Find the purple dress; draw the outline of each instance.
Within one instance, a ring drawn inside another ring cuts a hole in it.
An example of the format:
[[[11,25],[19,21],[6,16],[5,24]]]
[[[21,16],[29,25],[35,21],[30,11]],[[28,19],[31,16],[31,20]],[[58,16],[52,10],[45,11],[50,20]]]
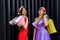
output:
[[[33,22],[32,25],[37,28],[35,36],[35,40],[50,40],[50,37],[46,29],[45,28],[44,23],[44,19],[41,19],[37,25],[36,22]]]

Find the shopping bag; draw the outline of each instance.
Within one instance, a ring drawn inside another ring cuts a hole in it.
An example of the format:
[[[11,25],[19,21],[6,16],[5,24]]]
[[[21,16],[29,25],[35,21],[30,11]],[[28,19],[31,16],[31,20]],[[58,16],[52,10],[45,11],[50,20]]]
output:
[[[16,25],[22,17],[23,16],[20,16],[16,17],[9,21],[9,24],[12,25]]]
[[[23,16],[19,16],[15,21],[14,19],[14,24],[17,24],[19,21],[20,20],[24,17]]]
[[[25,19],[26,18],[22,17],[17,24],[17,26],[23,26],[25,23]]]
[[[48,33],[51,34],[58,32],[57,31],[54,24],[53,20],[49,18],[48,20],[48,24],[47,29]]]
[[[9,22],[10,25],[14,25],[14,21],[19,17],[16,17],[11,20]]]

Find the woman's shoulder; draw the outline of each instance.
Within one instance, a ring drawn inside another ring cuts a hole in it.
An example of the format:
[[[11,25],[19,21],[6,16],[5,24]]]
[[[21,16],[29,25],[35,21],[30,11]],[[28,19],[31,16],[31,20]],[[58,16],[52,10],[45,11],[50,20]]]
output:
[[[27,15],[26,18],[28,19]]]
[[[28,19],[27,15],[25,18],[28,20]]]
[[[35,19],[35,22],[38,18],[37,16]]]

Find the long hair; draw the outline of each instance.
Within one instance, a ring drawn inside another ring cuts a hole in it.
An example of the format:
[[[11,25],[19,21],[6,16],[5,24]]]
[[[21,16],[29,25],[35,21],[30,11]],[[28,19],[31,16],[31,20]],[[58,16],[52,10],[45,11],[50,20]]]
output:
[[[22,15],[23,7],[20,11],[20,15]]]
[[[46,13],[46,8],[44,7],[40,7],[38,10],[38,11],[42,9],[43,9],[43,13],[44,11],[43,15],[47,14]],[[38,14],[38,16],[39,16],[39,15]]]
[[[19,10],[18,8],[18,11],[19,15],[22,15],[22,12],[24,7]],[[26,11],[26,8],[25,9]]]
[[[44,7],[40,7],[39,10],[43,9],[44,13],[46,13],[46,8]]]

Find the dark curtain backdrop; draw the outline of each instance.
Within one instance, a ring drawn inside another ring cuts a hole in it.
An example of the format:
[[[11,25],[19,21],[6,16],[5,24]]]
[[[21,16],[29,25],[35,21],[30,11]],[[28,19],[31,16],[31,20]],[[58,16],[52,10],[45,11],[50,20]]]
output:
[[[43,6],[46,7],[47,11],[47,13],[50,17],[51,18],[54,20],[55,25],[58,32],[58,36],[57,33],[55,34],[50,35],[52,40],[59,40],[60,38],[60,26],[59,28],[60,24],[59,26],[60,22],[58,21],[60,21],[59,17],[60,19],[60,14],[59,16],[60,12],[60,8],[58,7],[60,7],[59,3],[60,5],[60,0],[0,0],[0,40],[17,40],[17,36],[19,31],[18,30],[17,26],[13,26],[9,25],[8,21],[9,23],[9,19],[10,20],[15,17],[17,16],[17,10],[22,4],[27,10],[27,15],[29,19],[29,32],[28,36],[29,40],[32,40],[33,36],[33,29],[34,29],[32,25],[31,24],[34,20],[34,19],[37,15],[38,8]]]

